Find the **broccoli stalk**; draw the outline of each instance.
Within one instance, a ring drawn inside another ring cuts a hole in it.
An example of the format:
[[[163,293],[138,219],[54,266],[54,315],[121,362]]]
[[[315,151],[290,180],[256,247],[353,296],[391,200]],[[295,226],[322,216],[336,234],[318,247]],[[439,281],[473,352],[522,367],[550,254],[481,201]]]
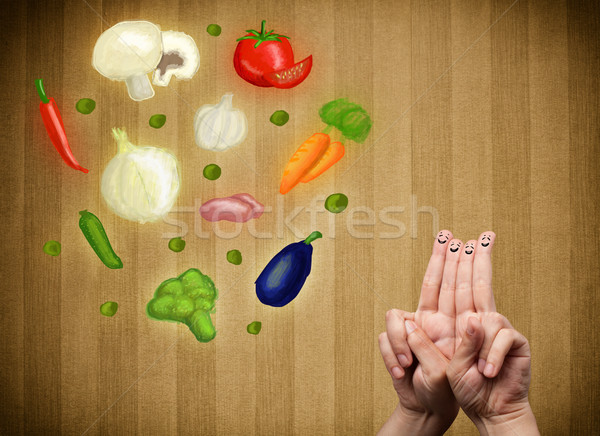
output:
[[[176,278],[168,279],[159,285],[155,292],[153,297],[146,306],[146,313],[150,319],[184,323],[188,326],[199,342],[209,342],[217,335],[209,314],[216,312],[214,308],[218,293],[212,280],[193,267]]]

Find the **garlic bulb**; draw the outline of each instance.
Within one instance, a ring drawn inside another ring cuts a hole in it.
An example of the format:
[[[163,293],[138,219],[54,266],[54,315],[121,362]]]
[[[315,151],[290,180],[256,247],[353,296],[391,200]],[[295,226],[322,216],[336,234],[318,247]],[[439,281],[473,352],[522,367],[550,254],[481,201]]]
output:
[[[113,128],[112,131],[118,146],[117,155],[109,162],[102,176],[101,187],[101,192],[109,207],[119,216],[125,219],[142,223],[155,221],[166,215],[172,207],[179,193],[180,185],[178,166],[175,156],[169,152],[160,148],[145,146],[139,147],[130,143],[124,130]]]
[[[205,149],[215,151],[223,151],[227,149],[238,145],[244,141],[247,135],[248,125],[246,116],[241,110],[232,108],[232,102],[233,94],[229,93],[223,96],[220,102],[216,105],[204,105],[197,110],[194,121],[195,139],[198,146]]]

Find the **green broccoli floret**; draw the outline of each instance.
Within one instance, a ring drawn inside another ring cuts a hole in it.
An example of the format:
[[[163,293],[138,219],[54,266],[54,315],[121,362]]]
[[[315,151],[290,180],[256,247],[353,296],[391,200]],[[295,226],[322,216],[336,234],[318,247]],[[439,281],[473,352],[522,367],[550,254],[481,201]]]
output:
[[[154,296],[147,304],[146,311],[149,318],[153,319],[184,323],[188,326],[199,342],[210,342],[216,335],[216,331],[211,321],[210,314],[215,312],[214,308],[218,293],[212,280],[197,269],[193,268],[188,270],[176,278],[172,278],[165,281],[156,289]]]
[[[322,121],[329,126],[333,126],[339,130],[345,138],[350,139],[358,143],[364,142],[369,134],[372,124],[372,122],[368,114],[360,105],[350,102],[345,97],[328,102],[320,108],[319,113]]]

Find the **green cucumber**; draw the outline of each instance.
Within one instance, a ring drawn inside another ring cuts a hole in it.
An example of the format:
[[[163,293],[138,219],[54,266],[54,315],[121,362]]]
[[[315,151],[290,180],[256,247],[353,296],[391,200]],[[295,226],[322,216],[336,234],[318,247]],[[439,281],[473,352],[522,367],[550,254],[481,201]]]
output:
[[[87,209],[79,212],[81,216],[79,222],[79,227],[90,245],[100,259],[108,268],[115,269],[123,268],[123,264],[120,258],[115,253],[109,241],[103,226],[99,219],[94,214],[87,211]]]

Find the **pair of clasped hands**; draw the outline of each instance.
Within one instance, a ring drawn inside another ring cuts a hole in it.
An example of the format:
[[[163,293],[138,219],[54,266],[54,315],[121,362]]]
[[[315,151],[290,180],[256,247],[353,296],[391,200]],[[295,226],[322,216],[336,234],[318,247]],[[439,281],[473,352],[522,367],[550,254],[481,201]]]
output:
[[[393,309],[386,313],[386,331],[379,336],[380,351],[399,398],[399,404],[379,432],[380,435],[441,435],[449,428],[461,407],[483,435],[505,434],[534,435],[540,434],[528,400],[531,355],[527,339],[513,328],[507,318],[497,313],[492,288],[491,253],[495,238],[494,232],[483,232],[477,241],[471,240],[465,244],[454,238],[450,231],[444,230],[437,235],[423,282],[419,303],[416,313]]]

